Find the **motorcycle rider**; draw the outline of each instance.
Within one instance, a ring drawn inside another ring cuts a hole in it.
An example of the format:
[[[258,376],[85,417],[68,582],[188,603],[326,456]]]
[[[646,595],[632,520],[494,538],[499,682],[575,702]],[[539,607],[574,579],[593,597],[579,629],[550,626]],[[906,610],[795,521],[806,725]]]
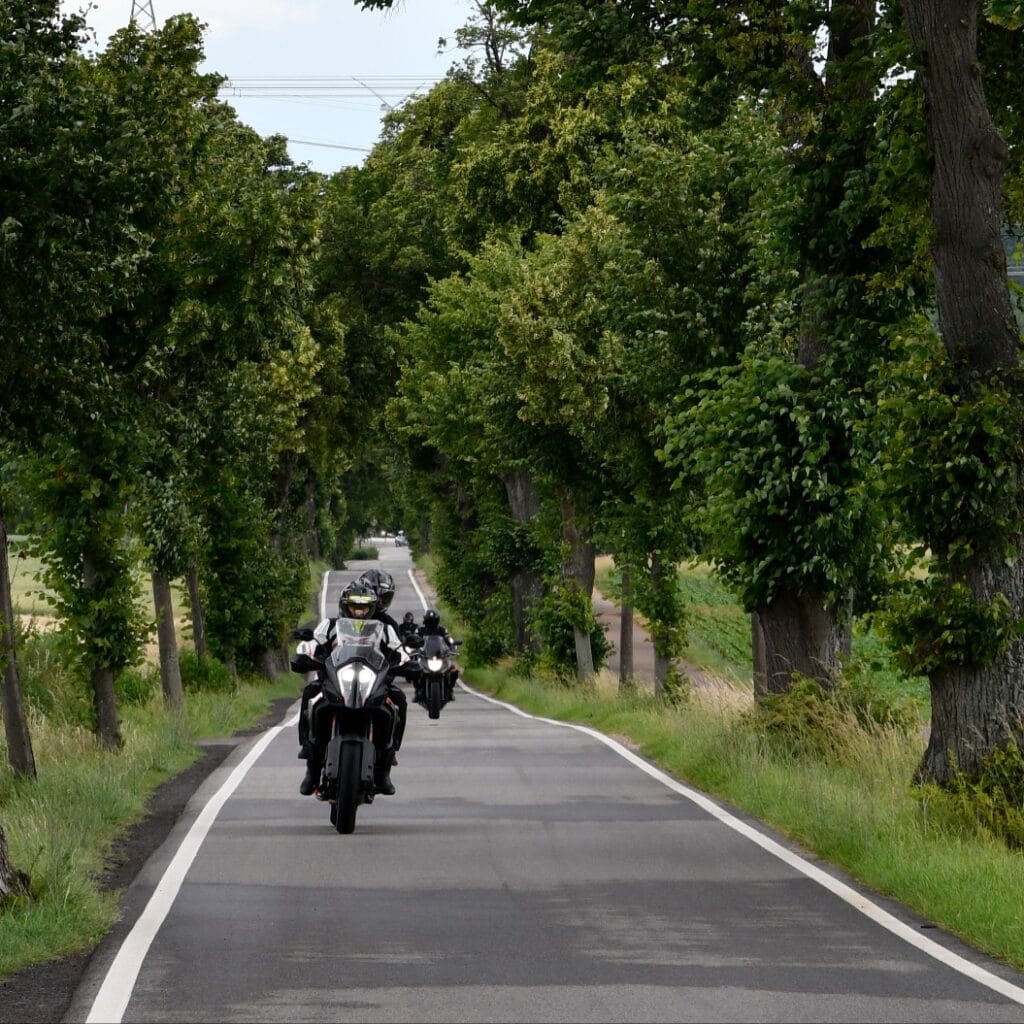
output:
[[[358,579],[361,582],[366,582],[378,593],[379,605],[375,618],[389,625],[397,631],[398,623],[387,611],[392,601],[395,591],[395,584],[392,575],[385,570],[373,568],[364,571]]]
[[[384,623],[384,637],[381,648],[388,657],[397,661],[400,656],[401,641],[394,627],[381,617],[377,592],[368,582],[357,580],[346,585],[339,599],[339,617],[361,620],[376,618]],[[397,763],[397,752],[401,745],[407,718],[407,700],[403,691],[394,682],[395,664],[387,675],[388,696],[398,711],[391,747],[378,747],[374,773],[375,789],[384,795],[394,795],[395,788],[390,778],[390,767]],[[320,693],[321,685],[317,679],[303,689],[298,726],[300,747],[299,757],[307,759],[307,768],[300,785],[301,795],[313,795],[320,780],[324,751],[316,736],[309,735],[308,705]],[[322,659],[334,646],[336,617],[320,620],[313,632],[313,639],[300,645],[300,651]]]
[[[419,635],[419,628],[415,622],[415,617],[413,612],[409,611],[404,614],[402,622],[397,627],[397,631],[403,643],[409,635]]]
[[[446,627],[441,624],[439,612],[435,609],[429,608],[424,612],[422,624],[418,631],[424,636],[433,635],[440,636],[446,643],[452,656],[456,653],[458,646]],[[454,700],[454,686],[458,679],[459,673],[458,667],[453,663],[448,671],[445,683],[447,700]],[[417,687],[415,700],[418,704],[422,698],[421,688]]]

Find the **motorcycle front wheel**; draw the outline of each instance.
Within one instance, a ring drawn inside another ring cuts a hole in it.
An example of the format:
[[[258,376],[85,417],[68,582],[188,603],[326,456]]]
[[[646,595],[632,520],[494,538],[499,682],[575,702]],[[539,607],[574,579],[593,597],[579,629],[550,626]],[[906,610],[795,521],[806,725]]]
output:
[[[440,677],[428,679],[426,686],[426,701],[429,719],[437,719],[440,715],[441,708],[444,702],[443,697],[443,682]]]
[[[357,743],[350,742],[342,745],[340,755],[337,801],[332,807],[331,820],[338,833],[350,834],[354,831],[357,810],[361,801],[360,791],[362,764],[362,751]]]

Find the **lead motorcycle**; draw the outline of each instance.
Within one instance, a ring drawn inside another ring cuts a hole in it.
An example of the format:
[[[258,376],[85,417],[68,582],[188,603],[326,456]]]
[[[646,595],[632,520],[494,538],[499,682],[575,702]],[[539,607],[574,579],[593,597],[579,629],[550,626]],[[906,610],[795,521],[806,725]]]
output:
[[[451,648],[443,636],[431,634],[417,636],[406,639],[406,648],[410,650],[410,667],[415,674],[416,689],[419,701],[424,705],[430,719],[438,719],[444,705],[453,698],[453,683],[454,653],[461,641],[454,640]]]
[[[310,732],[326,750],[318,792],[319,798],[330,803],[330,821],[340,834],[350,834],[354,831],[357,810],[363,804],[372,803],[375,795],[374,774],[376,751],[374,739],[387,738],[381,746],[390,748],[398,718],[397,709],[389,698],[386,682],[391,663],[381,647],[385,626],[378,621],[338,618],[335,625],[336,645],[323,661],[301,651],[291,658],[291,669],[300,674],[317,673],[322,691],[311,701],[308,709]]]

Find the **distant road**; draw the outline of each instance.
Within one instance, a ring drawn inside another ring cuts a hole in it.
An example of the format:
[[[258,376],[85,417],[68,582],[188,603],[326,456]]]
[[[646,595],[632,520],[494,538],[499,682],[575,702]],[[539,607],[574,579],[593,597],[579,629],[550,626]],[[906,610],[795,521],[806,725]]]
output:
[[[197,793],[184,818],[124,898],[125,925],[100,948],[66,1018],[71,1021],[606,1022],[676,1021],[1024,1022],[1024,977],[973,952],[895,905],[870,899],[836,872],[804,860],[768,830],[675,782],[612,741],[584,730],[538,719],[464,689],[435,722],[412,705],[406,740],[392,775],[398,793],[359,810],[355,834],[341,837],[330,827],[326,805],[297,793],[302,772],[293,723],[246,741]],[[424,607],[409,579],[409,550],[382,543],[380,560],[328,575],[326,601],[331,614],[342,582],[375,563],[392,571],[398,584],[394,614]]]

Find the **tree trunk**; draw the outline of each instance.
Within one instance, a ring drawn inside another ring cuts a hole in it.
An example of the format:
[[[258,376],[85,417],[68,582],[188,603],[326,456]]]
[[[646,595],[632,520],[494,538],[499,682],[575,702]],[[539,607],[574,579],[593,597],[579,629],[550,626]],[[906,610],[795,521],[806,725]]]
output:
[[[789,691],[794,673],[817,680],[823,687],[831,689],[836,685],[841,669],[841,656],[849,650],[850,621],[849,608],[835,609],[826,605],[819,594],[812,590],[801,593],[783,590],[766,606],[756,609],[752,617],[752,644],[754,659],[754,693],[757,698]]]
[[[530,628],[529,619],[531,608],[543,593],[543,584],[540,574],[531,566],[523,566],[513,572],[510,581],[512,591],[514,640],[516,652],[536,652],[539,648],[539,640]],[[540,509],[540,497],[534,481],[526,471],[519,470],[505,475],[503,479],[512,519],[517,525],[529,525]]]
[[[624,566],[621,571],[621,610],[619,652],[619,683],[621,689],[634,677],[634,648],[633,644],[634,614],[632,602],[632,579],[630,570]]]
[[[588,602],[592,602],[595,573],[596,548],[589,536],[589,530],[580,524],[571,492],[564,487],[559,496],[559,503],[562,526],[562,540],[568,545],[569,561],[562,571],[570,586],[576,589]],[[584,682],[593,679],[595,673],[591,635],[574,623],[573,630],[578,680]]]
[[[14,616],[8,553],[8,540],[5,521],[0,517],[0,659],[3,663],[4,673],[3,686],[0,692],[0,706],[3,716],[8,753],[8,761],[13,771],[20,776],[35,778],[36,774],[33,751],[23,702],[17,663],[14,629]]]
[[[113,749],[121,747],[121,740],[115,694],[113,669],[108,665],[94,665],[90,672],[93,703],[96,719],[96,732],[101,745]],[[94,592],[96,583],[96,570],[92,557],[86,554],[83,559],[82,573],[84,586],[87,591]]]
[[[152,582],[158,638],[158,645],[162,687],[165,701],[168,705],[180,709],[185,703],[180,670],[179,655],[174,620],[170,580],[156,569],[152,573]]]
[[[255,661],[256,667],[260,674],[269,680],[273,681],[276,677],[277,673],[277,653],[275,649],[265,649],[257,654]]]
[[[315,488],[311,478],[307,484],[307,497],[305,509],[306,515],[306,548],[308,556],[315,561],[320,560],[321,556],[319,532],[317,528],[317,504],[315,494]]]
[[[94,709],[96,716],[96,733],[102,746],[115,750],[121,746],[122,740],[119,729],[119,721],[117,712],[113,669],[108,666],[93,667],[90,673]]]
[[[987,106],[977,56],[978,0],[903,0],[907,25],[921,60],[932,165],[931,207],[937,304],[941,336],[967,399],[977,383],[993,373],[1018,369],[1020,343],[1009,292],[1003,243],[1003,181],[1009,153],[993,122]],[[1024,639],[1016,639],[988,666],[948,666],[930,675],[932,714],[930,739],[920,768],[921,779],[949,782],[958,771],[974,773],[983,759],[1018,733],[1024,721]],[[1024,616],[1024,566],[1021,536],[979,551],[974,537],[976,555],[950,566],[955,580],[967,584],[978,603],[987,604],[998,594],[1006,596],[1015,619]],[[1007,559],[1006,548],[1015,550],[1016,558]]]
[[[0,906],[7,897],[27,897],[30,892],[30,877],[12,865],[9,858],[6,836],[2,824],[0,824]]]
[[[197,657],[202,658],[207,655],[207,648],[202,601],[199,585],[198,572],[194,560],[189,565],[187,575],[190,608],[192,621],[194,649]]]

